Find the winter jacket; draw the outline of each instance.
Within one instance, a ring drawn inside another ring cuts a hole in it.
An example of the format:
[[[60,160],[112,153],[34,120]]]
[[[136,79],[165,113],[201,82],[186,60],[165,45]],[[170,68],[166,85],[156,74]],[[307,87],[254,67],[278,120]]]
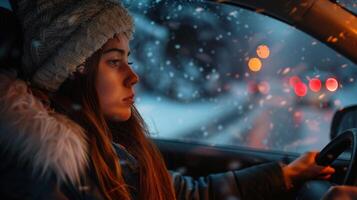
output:
[[[3,73],[0,76],[0,199],[19,199],[23,200],[52,199],[56,200],[77,199],[95,200],[103,199],[96,183],[94,173],[89,164],[89,156],[84,132],[80,126],[65,116],[48,109],[30,92],[25,82]],[[271,163],[242,170],[210,175],[194,179],[192,177],[184,176],[177,172],[170,171],[178,199],[190,199],[199,200],[214,199],[218,200],[249,199],[269,199],[285,191],[285,187],[281,167],[276,163]],[[123,147],[117,144],[113,144],[120,161],[124,178],[130,189],[133,199],[137,199],[139,179],[138,164],[134,157]],[[82,184],[74,184],[78,182]]]

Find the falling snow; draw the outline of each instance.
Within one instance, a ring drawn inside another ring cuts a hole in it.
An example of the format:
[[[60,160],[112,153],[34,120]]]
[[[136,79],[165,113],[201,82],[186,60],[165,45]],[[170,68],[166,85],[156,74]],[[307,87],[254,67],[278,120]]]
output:
[[[324,45],[319,41],[294,28],[259,13],[235,8],[228,5],[220,7],[198,2],[172,1],[147,1],[131,0],[129,8],[134,15],[136,26],[136,31],[131,46],[131,60],[138,65],[135,69],[140,77],[137,106],[155,136],[169,139],[204,142],[212,145],[219,144],[245,146],[269,150],[272,149],[285,151],[302,152],[312,149],[319,149],[329,141],[328,133],[334,111],[343,107],[357,103],[355,93],[357,89],[356,80],[357,69],[354,64]],[[248,62],[252,58],[259,58],[261,65],[257,71],[250,70]],[[324,38],[327,43],[338,43],[344,35],[340,33]],[[321,80],[321,88],[315,88],[309,83],[313,79]],[[38,48],[41,44],[35,41],[31,44]],[[240,164],[233,163],[231,168],[239,168]],[[326,81],[333,77],[337,82]],[[298,78],[292,81],[292,77]]]

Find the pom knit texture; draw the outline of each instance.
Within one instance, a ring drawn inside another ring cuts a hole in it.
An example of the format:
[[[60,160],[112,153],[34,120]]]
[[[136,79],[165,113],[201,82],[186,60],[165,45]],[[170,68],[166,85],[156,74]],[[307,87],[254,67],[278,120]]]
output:
[[[18,0],[18,8],[16,13],[22,25],[24,33],[24,54],[22,60],[23,65],[22,70],[29,80],[37,86],[52,91],[56,91],[69,75],[75,71],[77,66],[81,64],[96,51],[100,48],[111,38],[117,33],[125,33],[131,40],[134,29],[132,17],[119,1],[111,0]]]

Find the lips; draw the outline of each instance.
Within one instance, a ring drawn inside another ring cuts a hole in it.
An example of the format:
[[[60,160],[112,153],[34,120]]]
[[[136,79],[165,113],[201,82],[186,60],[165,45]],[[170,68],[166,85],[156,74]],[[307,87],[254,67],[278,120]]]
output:
[[[123,98],[123,102],[127,104],[131,104],[130,105],[134,103],[135,102],[134,97],[135,99],[135,95],[133,94],[127,97]]]

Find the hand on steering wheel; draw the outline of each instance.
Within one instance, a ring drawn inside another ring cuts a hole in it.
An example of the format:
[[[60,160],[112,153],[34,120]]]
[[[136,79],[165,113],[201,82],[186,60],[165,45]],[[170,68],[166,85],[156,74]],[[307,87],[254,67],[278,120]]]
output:
[[[350,160],[344,180],[342,184],[347,185],[356,186],[357,182],[357,146],[357,129],[350,129],[345,131],[341,134],[332,140],[316,157],[316,163],[321,166],[327,166],[331,164],[340,154],[351,147],[352,147]],[[326,181],[308,181],[301,187],[297,196],[297,199],[302,200],[312,200],[321,199],[325,194],[327,195],[332,192],[337,190],[332,188],[340,188],[338,187],[330,187],[334,184]]]
[[[307,180],[314,179],[322,179],[326,180],[330,178],[333,173],[335,172],[334,168],[333,168],[329,166],[321,166],[316,164],[315,160],[316,156],[317,158],[318,152],[309,152],[302,155],[291,163],[290,164],[283,167],[283,172],[286,184],[288,188],[291,188],[293,184],[302,182]]]
[[[332,140],[320,153],[316,158],[316,163],[322,166],[326,166],[331,164],[340,154],[351,147],[352,147],[351,156],[349,164],[343,183],[343,185],[357,185],[357,159],[357,129],[350,129],[345,131],[341,134]]]

